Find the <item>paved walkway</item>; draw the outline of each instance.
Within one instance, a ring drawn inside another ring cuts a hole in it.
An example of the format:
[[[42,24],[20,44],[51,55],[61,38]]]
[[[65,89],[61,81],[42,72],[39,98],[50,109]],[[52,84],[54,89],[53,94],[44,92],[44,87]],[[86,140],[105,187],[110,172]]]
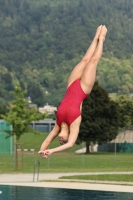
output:
[[[33,174],[20,174],[22,173],[14,174],[0,174],[0,185],[15,185],[26,186],[43,187],[62,188],[84,189],[93,190],[115,191],[124,192],[132,192],[133,194],[133,186],[129,186],[129,185],[133,185],[133,182],[129,183],[130,182],[120,182],[112,181],[114,182],[104,181],[97,181],[71,180],[71,181],[66,179],[60,180],[59,177],[63,176],[76,175],[80,175],[89,174],[87,175],[94,174],[129,174],[133,175],[133,172],[107,172],[105,173],[99,172],[95,173],[40,173],[39,178],[39,182],[36,181],[37,177],[36,175],[35,178],[35,182],[33,182]]]
[[[39,181],[54,180],[52,181],[60,180],[59,177],[64,176],[81,175],[87,175],[85,174],[89,175],[104,174],[132,174],[133,176],[133,172],[96,172],[94,173],[40,173],[39,176]],[[0,174],[0,184],[5,183],[9,183],[22,182],[26,183],[27,182],[33,182],[33,174],[31,173],[21,173],[15,174],[17,173],[13,174],[15,173],[11,174]],[[37,179],[37,173],[35,176],[35,182]]]

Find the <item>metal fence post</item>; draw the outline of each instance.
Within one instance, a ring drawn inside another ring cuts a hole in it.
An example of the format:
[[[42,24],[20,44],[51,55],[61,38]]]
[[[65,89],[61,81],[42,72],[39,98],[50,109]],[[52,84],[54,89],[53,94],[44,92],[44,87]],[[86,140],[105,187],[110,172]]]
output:
[[[33,183],[35,179],[36,169],[36,165],[38,169],[37,178],[37,182],[39,180],[39,176],[40,168],[40,161],[36,160],[35,159],[34,166],[33,179]]]

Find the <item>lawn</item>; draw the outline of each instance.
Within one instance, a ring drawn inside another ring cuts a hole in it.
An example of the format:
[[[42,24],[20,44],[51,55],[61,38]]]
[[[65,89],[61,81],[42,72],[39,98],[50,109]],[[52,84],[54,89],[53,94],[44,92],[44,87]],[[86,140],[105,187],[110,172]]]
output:
[[[44,133],[38,134],[29,133],[29,134],[26,133],[22,135],[21,138],[20,143],[24,144],[23,145],[23,148],[28,149],[33,149],[36,151],[34,152],[38,152],[42,143],[45,139],[47,137],[48,133]],[[50,148],[52,148],[60,145],[57,136],[52,142],[50,145]],[[66,152],[73,152],[78,149],[82,147],[82,145],[79,145],[81,146],[75,144],[73,148],[66,150]]]
[[[47,134],[36,135],[32,134],[24,134],[21,138],[21,143],[23,143],[24,148],[31,149],[35,149],[35,153],[27,153],[23,154],[23,169],[22,166],[22,155],[20,155],[21,167],[19,170],[14,170],[14,155],[0,155],[0,173],[22,172],[26,173],[27,172],[33,172],[34,164],[35,160],[38,160],[40,163],[40,172],[93,172],[103,172],[108,171],[106,172],[115,171],[133,171],[133,153],[117,153],[115,157],[114,153],[93,153],[89,155],[80,154],[80,155],[75,154],[75,150],[79,149],[83,146],[74,145],[74,147],[66,151],[51,155],[48,159],[42,159],[37,153],[43,140],[46,138]],[[56,139],[55,139],[50,146],[50,148],[55,147],[59,144],[58,140]]]
[[[7,155],[0,155],[0,173],[4,173],[4,172],[8,173],[13,172],[25,172],[23,173],[29,172],[33,172],[34,161],[37,160],[40,162],[40,172],[102,172],[119,171],[117,172],[124,171],[133,171],[133,154],[131,153],[118,153],[116,156],[116,164],[114,161],[114,154],[110,153],[94,153],[90,155],[77,155],[73,153],[67,152],[63,152],[65,153],[60,153],[51,155],[48,159],[42,159],[39,155],[35,154],[24,154],[23,157],[23,168],[22,168],[18,170],[14,170],[14,157],[12,154],[11,156]],[[22,163],[21,161],[21,165],[22,167]],[[22,154],[21,157],[22,159]]]
[[[101,181],[99,180],[106,181],[120,181],[129,182],[133,182],[133,175],[131,174],[100,174],[98,175],[84,175],[68,176],[63,176],[59,178],[62,179],[66,179],[73,180],[71,179],[78,180],[88,180],[86,181],[90,180]]]

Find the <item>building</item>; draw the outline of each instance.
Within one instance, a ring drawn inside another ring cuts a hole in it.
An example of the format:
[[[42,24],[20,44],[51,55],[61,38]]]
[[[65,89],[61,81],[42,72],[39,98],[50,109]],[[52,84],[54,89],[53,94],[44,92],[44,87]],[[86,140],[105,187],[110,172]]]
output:
[[[50,132],[53,128],[55,124],[55,120],[48,118],[43,119],[45,120],[34,121],[30,124],[36,131],[43,132],[43,133]]]
[[[57,107],[55,107],[51,105],[50,105],[47,103],[44,107],[40,107],[39,110],[39,112],[43,114],[46,113],[49,115],[55,114],[55,111],[57,111]]]

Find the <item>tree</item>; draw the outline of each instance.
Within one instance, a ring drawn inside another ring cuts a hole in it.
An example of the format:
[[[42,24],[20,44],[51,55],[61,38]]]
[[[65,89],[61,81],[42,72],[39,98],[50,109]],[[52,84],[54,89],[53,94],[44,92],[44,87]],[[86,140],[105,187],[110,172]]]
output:
[[[86,153],[90,153],[89,150],[89,146],[92,141],[94,143],[97,142],[99,143],[108,142],[115,138],[118,132],[119,125],[120,121],[120,115],[119,108],[118,104],[110,99],[107,92],[102,88],[98,85],[98,82],[96,82],[90,96],[87,97],[83,103],[82,121],[81,123],[80,130],[78,138],[77,143],[81,143],[83,141],[87,142],[86,143]]]
[[[5,121],[11,125],[12,125],[12,130],[4,130],[10,135],[6,137],[16,136],[17,144],[19,145],[21,135],[25,133],[30,133],[32,132],[37,133],[29,124],[33,121],[43,119],[45,118],[45,114],[42,114],[37,111],[37,109],[33,108],[30,107],[27,100],[25,100],[24,96],[26,93],[26,91],[22,91],[21,87],[20,87],[19,83],[18,83],[15,88],[15,91],[11,92],[14,94],[15,98],[16,99],[12,101],[12,103],[9,108],[9,112],[4,115],[1,115]],[[19,164],[17,152],[16,150],[17,166],[19,169]]]
[[[6,114],[6,112],[4,108],[0,107],[0,116],[2,114]]]
[[[119,105],[120,111],[120,126],[121,128],[125,128],[133,126],[133,98],[131,97],[126,96],[128,95],[121,95],[117,97],[116,101]]]
[[[72,69],[80,60],[82,58],[92,39],[96,28],[101,22],[108,25],[109,32],[104,49],[104,54],[101,60],[98,72],[98,78],[102,87],[103,87],[109,92],[122,94],[133,93],[133,50],[132,46],[133,40],[133,26],[132,19],[133,13],[132,9],[133,5],[133,1],[129,1],[123,0],[119,1],[107,0],[105,5],[105,0],[96,1],[92,0],[88,1],[84,0],[67,0],[52,0],[39,1],[33,0],[1,0],[0,3],[0,82],[0,104],[4,105],[11,100],[9,91],[14,87],[14,80],[21,80],[22,87],[28,89],[33,101],[40,104],[44,104],[48,102],[50,104],[58,104],[64,93],[64,89],[69,73]],[[45,96],[45,91],[49,91],[49,95]],[[39,92],[41,96],[38,95]]]

